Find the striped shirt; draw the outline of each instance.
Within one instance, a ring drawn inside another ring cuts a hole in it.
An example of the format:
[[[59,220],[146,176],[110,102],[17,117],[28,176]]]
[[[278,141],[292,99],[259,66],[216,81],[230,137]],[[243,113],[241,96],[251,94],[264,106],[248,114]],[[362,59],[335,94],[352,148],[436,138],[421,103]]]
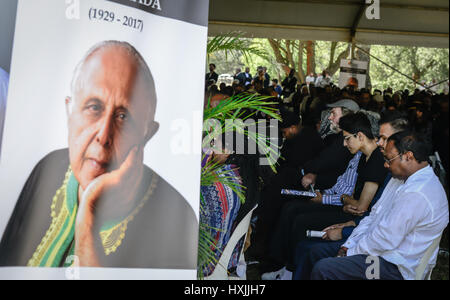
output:
[[[358,165],[362,154],[362,152],[358,152],[350,161],[345,172],[340,176],[338,178],[336,184],[332,188],[328,189],[323,192],[322,203],[325,205],[331,205],[342,206],[340,198],[343,194],[352,195],[354,190],[358,175],[357,172]]]

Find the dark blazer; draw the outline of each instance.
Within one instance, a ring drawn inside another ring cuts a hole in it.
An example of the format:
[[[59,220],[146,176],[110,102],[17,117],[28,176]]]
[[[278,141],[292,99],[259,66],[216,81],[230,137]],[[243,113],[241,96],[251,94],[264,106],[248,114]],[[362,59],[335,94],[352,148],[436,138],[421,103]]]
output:
[[[216,84],[218,80],[218,74],[214,72],[212,73],[210,73],[206,74],[205,81],[207,81],[211,79],[213,79],[215,82]]]

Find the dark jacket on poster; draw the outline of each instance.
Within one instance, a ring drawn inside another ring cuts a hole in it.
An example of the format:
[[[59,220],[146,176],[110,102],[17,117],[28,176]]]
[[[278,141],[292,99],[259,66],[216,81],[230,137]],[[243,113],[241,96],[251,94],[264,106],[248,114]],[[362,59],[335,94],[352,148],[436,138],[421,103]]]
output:
[[[145,165],[143,180],[138,192],[138,199],[142,199],[148,188],[153,177],[157,179],[153,193],[132,221],[130,221],[121,244],[114,253],[106,255],[100,242],[98,240],[97,251],[102,267],[130,268],[196,269],[198,224],[194,211],[179,192]],[[32,172],[24,186],[0,243],[0,266],[26,266],[38,246],[48,230],[52,220],[50,213],[53,197],[62,184],[69,165],[68,149],[53,152],[40,161]]]

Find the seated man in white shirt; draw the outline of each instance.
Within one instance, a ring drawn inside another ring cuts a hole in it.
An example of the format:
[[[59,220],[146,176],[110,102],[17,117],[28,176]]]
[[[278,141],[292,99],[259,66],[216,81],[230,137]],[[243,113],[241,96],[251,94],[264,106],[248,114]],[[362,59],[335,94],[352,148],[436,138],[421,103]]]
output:
[[[6,108],[6,104],[8,88],[9,76],[1,67],[0,70],[0,154],[1,152],[2,139]]]
[[[440,236],[447,225],[449,220],[448,203],[444,189],[427,161],[429,149],[424,139],[411,132],[404,131],[393,135],[389,139],[384,154],[387,166],[391,172],[393,177],[405,181],[396,191],[392,201],[380,203],[385,207],[374,207],[370,215],[363,219],[347,241],[343,244],[336,257],[323,259],[316,264],[311,275],[311,279],[376,279],[389,280],[414,279],[416,270],[423,255],[435,239]],[[425,274],[434,265],[437,258],[437,248],[429,262]],[[374,265],[375,259],[379,268],[372,274],[370,270]],[[368,278],[374,274],[377,276]]]
[[[308,87],[310,83],[313,83],[314,84],[316,80],[316,79],[313,72],[312,72],[306,77],[305,81]]]
[[[330,77],[328,72],[325,69],[319,77],[318,76],[315,82],[315,86],[318,87],[324,88],[332,83],[331,81],[331,77]]]

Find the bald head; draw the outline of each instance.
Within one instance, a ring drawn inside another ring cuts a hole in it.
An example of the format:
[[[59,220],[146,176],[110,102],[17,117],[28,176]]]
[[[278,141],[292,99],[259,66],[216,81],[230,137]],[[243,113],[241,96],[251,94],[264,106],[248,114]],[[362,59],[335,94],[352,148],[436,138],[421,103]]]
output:
[[[72,97],[65,100],[68,106],[69,151],[71,166],[75,176],[83,189],[94,179],[108,171],[117,169],[123,162],[133,147],[144,147],[158,129],[159,125],[154,120],[156,104],[156,95],[152,76],[148,67],[137,51],[130,44],[112,41],[99,44],[93,47],[80,62],[76,69],[72,84]]]
[[[112,75],[133,80],[137,83],[141,83],[144,87],[141,91],[146,93],[145,97],[148,98],[150,111],[149,112],[151,119],[154,119],[157,103],[154,80],[151,72],[147,64],[142,56],[133,46],[126,42],[116,41],[104,41],[97,44],[90,48],[78,64],[74,72],[71,84],[71,94],[74,99],[76,92],[85,86],[87,77],[84,71],[87,65],[92,64],[99,68],[107,66],[109,71],[113,71]]]

